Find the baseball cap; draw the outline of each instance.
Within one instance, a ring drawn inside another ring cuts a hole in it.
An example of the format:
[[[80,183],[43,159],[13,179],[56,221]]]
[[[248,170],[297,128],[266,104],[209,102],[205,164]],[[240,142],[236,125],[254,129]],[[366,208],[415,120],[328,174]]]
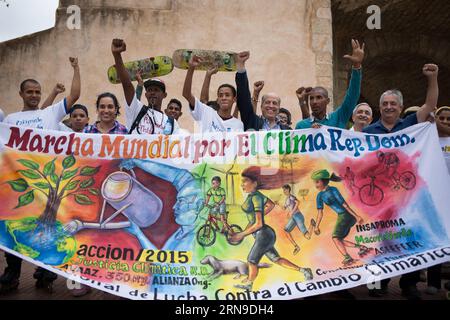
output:
[[[418,106],[414,106],[410,107],[405,110],[404,110],[403,114],[403,118],[404,118],[410,115],[415,113],[420,110],[420,107]]]
[[[151,86],[156,86],[162,89],[163,93],[164,92],[166,91],[166,87],[164,81],[161,80],[157,78],[152,78],[150,79],[145,81],[144,84],[145,89],[146,89]]]

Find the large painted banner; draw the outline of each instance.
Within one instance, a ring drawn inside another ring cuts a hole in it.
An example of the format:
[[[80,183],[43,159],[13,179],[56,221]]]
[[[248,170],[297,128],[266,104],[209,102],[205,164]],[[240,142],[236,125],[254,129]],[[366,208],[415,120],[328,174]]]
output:
[[[0,124],[0,248],[60,275],[122,297],[134,299],[293,299],[362,285],[427,267],[450,260],[450,217],[448,206],[450,180],[440,148],[435,125],[423,124],[389,135],[369,135],[326,127],[310,130],[178,136],[92,135],[28,129]]]

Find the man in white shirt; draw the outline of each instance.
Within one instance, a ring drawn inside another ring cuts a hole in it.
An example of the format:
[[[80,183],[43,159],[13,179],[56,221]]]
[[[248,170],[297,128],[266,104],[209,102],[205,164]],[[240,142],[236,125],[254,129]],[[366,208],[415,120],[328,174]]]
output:
[[[161,110],[162,102],[167,96],[165,83],[161,80],[156,78],[150,79],[144,82],[144,86],[146,90],[145,95],[148,102],[148,107],[143,104],[137,97],[130,76],[125,67],[122,58],[121,53],[126,51],[126,43],[121,39],[113,39],[111,47],[118,76],[122,84],[127,105],[126,112],[126,125],[130,130],[130,134],[176,134],[180,133],[180,129],[176,120],[165,115]]]
[[[38,81],[31,79],[24,80],[21,84],[19,94],[23,100],[23,106],[22,111],[9,114],[4,120],[4,122],[16,126],[32,128],[55,130],[59,130],[59,122],[69,113],[72,106],[78,99],[80,95],[80,73],[77,58],[69,58],[74,71],[71,90],[70,94],[64,99],[44,109],[39,109],[39,105],[41,98],[41,87]]]
[[[200,100],[194,97],[192,93],[192,81],[195,68],[203,61],[199,56],[192,56],[189,62],[189,68],[186,75],[183,91],[183,95],[188,101],[190,108],[190,112],[195,121],[199,123],[201,132],[221,132],[244,131],[243,122],[232,116],[231,110],[236,100],[236,89],[232,86],[228,84],[222,84],[218,89],[217,96],[217,101],[219,105],[219,109],[216,111],[210,107],[200,102]]]
[[[41,98],[41,87],[38,81],[31,79],[24,80],[21,84],[19,94],[23,100],[23,106],[22,111],[9,114],[4,120],[4,122],[17,126],[42,129],[59,130],[59,123],[66,115],[80,96],[80,72],[78,64],[78,59],[70,57],[70,62],[74,70],[74,72],[70,94],[63,100],[44,109],[39,109],[39,105]],[[0,278],[0,293],[5,293],[14,290],[18,287],[21,268],[22,259],[8,253],[5,253],[7,264],[4,274]],[[56,274],[39,267],[34,274],[33,277],[37,279],[36,286],[46,288],[51,291],[53,281],[56,279]]]

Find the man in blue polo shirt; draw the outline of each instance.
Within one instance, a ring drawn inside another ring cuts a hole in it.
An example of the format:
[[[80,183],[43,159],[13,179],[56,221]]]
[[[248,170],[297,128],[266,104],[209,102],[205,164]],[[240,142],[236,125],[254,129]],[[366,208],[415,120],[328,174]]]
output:
[[[416,112],[402,119],[400,117],[403,107],[403,97],[401,92],[397,90],[388,90],[381,95],[379,108],[381,117],[377,122],[363,129],[363,132],[373,134],[384,134],[396,132],[418,123],[426,122],[431,112],[433,112],[437,104],[438,96],[439,92],[437,79],[438,75],[438,66],[433,64],[426,64],[423,68],[423,74],[428,78],[428,86],[425,104]]]
[[[401,92],[397,90],[388,90],[381,95],[379,108],[381,116],[379,120],[373,124],[363,129],[363,132],[373,134],[386,134],[396,132],[418,123],[425,122],[436,107],[438,99],[439,91],[437,77],[438,79],[438,66],[433,64],[426,64],[423,68],[423,74],[427,77],[428,85],[426,100],[424,105],[416,112],[402,119],[400,118],[403,108],[403,97]],[[420,279],[420,271],[416,271],[411,273],[402,275],[399,285],[402,290],[402,295],[406,296],[407,299],[414,300],[420,299],[420,294],[417,288],[417,284]],[[386,290],[388,284],[391,279],[381,280],[382,291]]]
[[[330,102],[327,89],[321,87],[317,87],[313,89],[310,95],[310,103],[312,114],[310,118],[298,122],[295,129],[305,129],[318,126],[323,125],[345,129],[348,122],[358,102],[360,96],[361,82],[361,68],[364,57],[364,44],[360,45],[358,41],[352,39],[352,46],[353,50],[352,55],[345,55],[344,58],[349,59],[352,63],[352,71],[350,83],[344,100],[341,106],[335,111],[327,115],[327,106]]]

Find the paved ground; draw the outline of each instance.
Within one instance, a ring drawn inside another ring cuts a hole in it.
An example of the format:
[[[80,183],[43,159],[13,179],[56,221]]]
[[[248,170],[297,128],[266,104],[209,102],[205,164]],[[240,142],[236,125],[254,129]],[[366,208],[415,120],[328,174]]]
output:
[[[35,289],[35,282],[32,276],[34,268],[30,263],[24,262],[22,272],[20,285],[18,290],[7,295],[0,296],[0,300],[69,300],[73,299],[82,300],[120,300],[122,298],[97,290],[93,290],[88,295],[78,298],[73,297],[67,287],[65,278],[59,277],[54,284],[54,292],[50,294],[40,289]],[[369,297],[368,292],[366,287],[359,287],[351,289],[350,292],[357,297],[358,300],[377,300],[381,299],[388,300],[404,300],[398,286],[399,277],[395,277],[390,283],[389,288],[389,293],[382,298],[375,298]],[[424,300],[447,300],[447,290],[441,290],[437,295],[429,295],[425,293],[426,283],[420,282],[418,286]],[[334,300],[341,299],[335,294],[327,294],[319,297],[318,300]],[[3,272],[5,261],[2,253],[0,256],[0,272]]]

